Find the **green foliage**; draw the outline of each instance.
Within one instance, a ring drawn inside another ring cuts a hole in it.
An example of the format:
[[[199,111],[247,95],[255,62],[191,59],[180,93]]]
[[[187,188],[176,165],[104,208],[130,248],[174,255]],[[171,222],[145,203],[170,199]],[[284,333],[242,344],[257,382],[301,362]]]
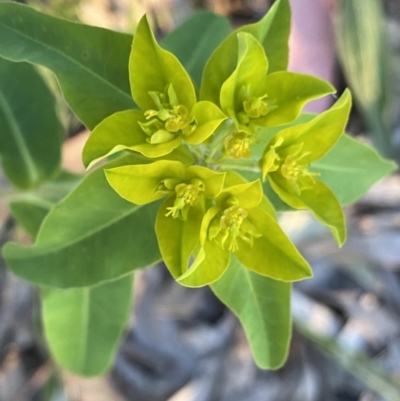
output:
[[[102,168],[92,172],[63,200],[54,207],[45,219],[39,232],[35,245],[27,247],[11,243],[3,247],[3,255],[12,271],[27,280],[44,285],[62,288],[86,286],[96,284],[102,281],[115,279],[133,270],[153,264],[160,258],[156,240],[153,229],[157,205],[137,206],[123,200],[109,187]],[[136,156],[129,156],[111,163],[107,166],[112,167],[137,161]]]
[[[225,17],[217,16],[209,12],[200,12],[162,39],[161,43],[163,48],[174,53],[175,55],[185,67],[188,72],[198,86],[200,86],[201,78],[205,64],[215,49],[231,32],[230,24]]]
[[[21,225],[32,238],[36,238],[40,228],[41,224],[53,205],[51,203],[39,198],[30,198],[32,199],[17,200],[10,202],[10,207],[11,213],[20,226]]]
[[[343,212],[339,203],[332,192],[325,184],[318,180],[318,173],[309,172],[308,166],[326,154],[338,140],[344,131],[351,107],[351,98],[347,90],[332,108],[306,123],[287,128],[275,135],[266,148],[260,163],[264,179],[267,175],[272,188],[284,202],[296,209],[310,209],[317,219],[328,226],[340,246],[344,243],[346,236],[346,231]]]
[[[293,121],[300,113],[305,104],[311,100],[319,98],[336,91],[329,83],[315,77],[283,71],[267,75],[269,67],[268,60],[260,43],[252,35],[240,32],[237,36],[238,42],[238,60],[236,68],[230,76],[223,84],[221,88],[220,99],[221,109],[234,120],[236,125],[239,130],[253,134],[257,126],[265,127],[272,126],[278,126]]]
[[[3,254],[11,270],[24,279],[42,285],[44,325],[53,355],[60,365],[81,375],[97,375],[108,368],[127,318],[131,297],[132,271],[152,265],[162,257],[176,282],[189,287],[210,285],[215,293],[239,318],[247,334],[256,362],[260,367],[275,369],[285,363],[290,337],[290,282],[312,277],[312,269],[280,227],[275,210],[290,209],[309,209],[320,222],[329,228],[339,244],[344,243],[346,230],[342,205],[355,201],[375,182],[393,170],[395,165],[383,159],[372,149],[343,134],[352,102],[347,90],[331,109],[318,116],[300,114],[303,106],[310,101],[335,91],[330,84],[314,77],[287,72],[290,13],[288,0],[278,0],[262,20],[230,34],[226,20],[207,13],[199,14],[164,40],[164,49],[156,40],[144,16],[140,22],[132,44],[130,36],[55,19],[16,4],[0,3],[0,54],[8,59],[44,65],[56,74],[66,99],[81,119],[92,131],[83,151],[83,163],[89,168],[102,159],[112,156],[112,160],[92,171],[62,200],[39,197],[22,198],[12,204],[12,211],[16,218],[36,240],[30,247],[9,243],[4,247]],[[199,97],[193,82],[201,85]],[[204,29],[204,36],[194,33]]]
[[[60,160],[60,146],[62,135],[62,127],[58,120],[54,106],[54,98],[40,76],[32,66],[24,63],[16,64],[0,58],[0,151],[3,167],[7,176],[14,185],[26,189],[36,186],[55,173],[58,168]]]
[[[104,282],[97,286],[63,289],[47,287],[40,287],[42,305],[43,325],[50,350],[55,360],[61,365],[79,374],[86,376],[96,376],[107,370],[112,362],[119,340],[127,322],[132,302],[132,294],[133,278],[130,274],[117,280]],[[52,207],[52,203],[36,197],[30,197],[20,201],[11,202],[11,211],[13,216],[17,221],[35,239],[41,224]]]
[[[52,354],[56,362],[68,369],[80,375],[91,376],[99,375],[108,369],[113,360],[119,339],[126,324],[131,307],[132,295],[132,273],[117,280],[104,282],[98,286],[90,287],[63,289],[58,289],[47,287],[42,287],[41,292],[43,320],[46,337],[50,345]]]
[[[3,2],[0,5],[0,56],[15,62],[23,61],[44,66],[55,73],[67,102],[84,124],[91,128],[109,115],[117,111],[135,107],[130,94],[127,67],[132,36],[115,32],[100,28],[87,26],[51,17],[19,4]]]
[[[397,169],[396,163],[382,158],[372,147],[362,143],[347,135],[343,135],[332,149],[324,156],[312,165],[311,170],[320,173],[319,179],[329,186],[332,191],[342,205],[348,205],[355,202],[362,197],[373,184]]]
[[[236,314],[243,326],[251,347],[256,362],[262,369],[277,369],[283,365],[287,356],[289,343],[291,335],[291,319],[290,306],[291,284],[267,278],[245,268],[236,258],[232,258],[227,270],[220,280],[210,286],[219,299]]]

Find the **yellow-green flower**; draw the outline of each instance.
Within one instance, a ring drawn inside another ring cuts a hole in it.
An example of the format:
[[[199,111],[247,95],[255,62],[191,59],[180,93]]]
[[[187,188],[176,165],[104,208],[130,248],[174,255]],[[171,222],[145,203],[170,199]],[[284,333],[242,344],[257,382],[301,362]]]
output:
[[[193,287],[209,284],[219,279],[226,270],[233,252],[243,265],[259,274],[283,281],[297,281],[312,276],[310,267],[281,229],[275,218],[273,208],[263,195],[261,184],[259,180],[249,183],[233,172],[228,172],[226,179],[226,187],[215,199],[214,205],[208,209],[201,223],[200,240],[200,248],[191,267],[178,280],[181,284]]]
[[[323,182],[318,179],[318,174],[310,170],[314,161],[319,159],[331,149],[343,133],[347,122],[351,106],[351,95],[347,89],[341,97],[332,108],[306,123],[285,129],[276,134],[267,146],[260,162],[263,177],[268,179],[273,189],[284,202],[296,209],[309,209],[319,221],[328,226],[340,246],[345,241],[346,235],[345,219],[339,202],[333,193]]]
[[[145,16],[143,17],[138,26],[133,42],[129,63],[129,73],[132,97],[141,110],[128,110],[115,113],[104,120],[94,129],[83,150],[83,158],[85,166],[90,166],[103,157],[125,149],[138,152],[149,158],[156,158],[169,154],[183,143],[191,145],[196,145],[206,140],[226,118],[225,114],[214,104],[208,101],[197,102],[196,93],[192,80],[178,59],[171,53],[161,48],[156,41]]]
[[[244,157],[250,157],[247,142],[255,140],[254,136],[258,131],[260,127],[268,127],[286,124],[296,119],[305,104],[310,101],[334,92],[336,91],[329,83],[318,78],[311,76],[283,71],[268,74],[268,59],[261,44],[249,33],[238,33],[238,59],[236,68],[227,80],[223,83],[220,94],[220,103],[222,110],[235,122],[235,128],[230,136],[237,140],[241,138],[242,144],[240,149],[231,141],[225,144],[227,154],[235,158]]]
[[[204,167],[198,166],[185,167],[181,162],[163,160],[148,164],[124,166],[106,170],[106,177],[111,186],[122,198],[139,205],[150,203],[159,199],[166,198],[161,206],[157,215],[155,227],[161,253],[164,261],[173,276],[177,278],[187,270],[190,258],[199,240],[201,223],[205,213],[207,200],[211,200],[218,196],[223,187],[225,173],[216,172]]]

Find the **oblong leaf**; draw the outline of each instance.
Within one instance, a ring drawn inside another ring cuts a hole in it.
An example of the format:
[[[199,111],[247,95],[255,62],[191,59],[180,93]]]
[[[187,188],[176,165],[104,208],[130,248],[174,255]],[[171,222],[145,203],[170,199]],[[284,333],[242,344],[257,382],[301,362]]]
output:
[[[197,85],[200,86],[201,77],[204,66],[214,50],[231,32],[230,24],[226,17],[219,16],[207,11],[200,11],[162,39],[161,44],[163,48],[174,53],[186,69]]]
[[[103,168],[99,168],[87,176],[68,196],[52,209],[44,221],[35,245],[26,247],[9,242],[3,249],[3,254],[10,269],[16,274],[25,279],[36,283],[60,288],[77,287],[93,285],[102,281],[115,279],[138,268],[145,267],[152,264],[160,259],[157,242],[153,229],[158,203],[141,207],[128,202],[119,197],[107,183]],[[128,156],[104,166],[111,167],[127,164],[133,164],[136,160],[134,156]]]
[[[103,283],[98,286],[66,289],[58,289],[47,287],[42,287],[41,292],[43,320],[45,333],[52,355],[57,363],[76,374],[87,376],[99,375],[107,370],[113,361],[118,342],[128,319],[131,307],[132,289],[132,274],[119,279]]]
[[[36,11],[26,6],[14,3],[0,2],[0,56],[15,62],[26,61],[30,63],[43,65],[55,73],[67,102],[78,116],[88,127],[92,128],[109,115],[121,110],[129,109],[135,107],[130,93],[128,75],[128,60],[133,36],[75,23],[52,17]]]
[[[32,197],[30,200],[26,199],[11,201],[10,204],[10,210],[12,215],[16,220],[27,232],[32,238],[36,238],[38,232],[43,221],[45,217],[49,212],[53,204],[43,199]]]
[[[25,189],[33,187],[52,175],[59,168],[61,142],[63,131],[54,107],[54,98],[43,80],[33,67],[25,63],[14,63],[0,58],[0,151],[2,163],[5,173],[14,185]]]
[[[392,161],[382,158],[375,149],[345,134],[339,140],[331,150],[323,157],[312,164],[311,170],[320,174],[318,178],[326,184],[331,189],[342,205],[347,205],[356,201],[362,197],[373,184],[397,169],[397,165]]]
[[[21,225],[32,238],[35,239],[39,231],[41,224],[51,209],[58,202],[76,187],[82,177],[78,175],[64,171],[60,171],[55,177],[41,185],[40,187],[33,191],[25,192],[18,195],[15,199],[11,199],[9,204],[11,213],[19,225]]]
[[[287,357],[291,334],[291,319],[290,306],[291,284],[270,279],[259,275],[245,268],[236,258],[232,257],[228,269],[220,280],[210,286],[213,291],[220,300],[229,307],[239,319],[246,333],[255,361],[260,368],[267,369],[276,369],[282,366]]]
[[[288,65],[289,57],[289,39],[291,27],[291,10],[289,0],[279,0],[274,2],[274,3],[268,12],[259,22],[243,27],[240,31],[252,34],[263,46],[269,61],[269,73],[286,70]]]

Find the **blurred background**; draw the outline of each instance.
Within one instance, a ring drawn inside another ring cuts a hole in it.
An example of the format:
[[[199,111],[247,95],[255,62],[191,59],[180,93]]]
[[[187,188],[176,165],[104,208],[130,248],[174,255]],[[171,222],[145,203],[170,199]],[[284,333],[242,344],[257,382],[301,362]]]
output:
[[[244,334],[236,318],[216,299],[208,288],[189,290],[175,284],[163,266],[139,272],[135,285],[135,297],[129,329],[125,335],[112,371],[101,378],[83,379],[59,370],[50,360],[40,328],[40,309],[35,288],[8,273],[2,261],[0,267],[0,401],[305,401],[400,401],[400,177],[398,173],[379,182],[356,205],[346,208],[349,236],[346,245],[339,251],[328,233],[305,212],[283,213],[280,218],[286,231],[313,266],[315,278],[295,285],[292,302],[293,320],[293,337],[287,364],[277,372],[261,371],[255,366]],[[382,155],[400,161],[400,0],[291,0],[293,16],[289,70],[317,75],[332,82],[340,91],[348,85],[352,89],[356,102],[347,131],[363,141],[374,144]],[[160,38],[200,9],[208,9],[218,14],[228,16],[234,27],[256,21],[264,15],[274,1],[260,0],[28,0],[20,1],[44,12],[67,19],[132,33],[141,16],[146,12],[154,29]],[[63,168],[73,172],[84,172],[79,155],[88,134],[58,94],[59,111],[68,136],[63,149]],[[27,242],[28,237],[9,216],[6,201],[2,198],[0,205],[0,244],[12,239]],[[308,111],[322,112],[335,100],[330,97],[310,104]],[[0,175],[0,194],[7,190],[9,183]]]

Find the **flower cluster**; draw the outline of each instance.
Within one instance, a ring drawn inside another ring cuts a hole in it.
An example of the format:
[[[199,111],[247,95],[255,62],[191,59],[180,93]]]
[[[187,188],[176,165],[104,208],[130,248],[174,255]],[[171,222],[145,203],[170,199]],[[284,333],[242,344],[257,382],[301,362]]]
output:
[[[85,147],[83,157],[88,168],[100,159],[123,150],[140,153],[143,157],[140,164],[115,167],[105,171],[109,184],[124,199],[139,205],[163,199],[156,218],[155,229],[163,259],[174,278],[185,286],[197,287],[212,283],[223,275],[233,254],[249,269],[264,276],[287,282],[304,279],[312,275],[310,267],[279,226],[274,208],[263,192],[263,182],[267,180],[277,195],[293,209],[309,209],[315,217],[329,228],[340,245],[344,242],[346,234],[343,212],[335,196],[312,169],[312,164],[330,150],[344,131],[351,105],[350,93],[346,91],[331,109],[303,124],[291,125],[307,102],[335,92],[329,83],[315,77],[283,71],[269,72],[269,61],[263,45],[251,33],[243,31],[232,34],[214,53],[205,69],[199,96],[191,78],[175,56],[159,46],[144,16],[140,22],[134,39],[129,64],[129,71],[132,96],[139,109],[119,112],[107,118],[95,128]],[[239,172],[243,161],[251,161],[260,176],[249,183]],[[227,53],[231,44],[236,61],[225,78],[216,67],[229,70],[229,61],[219,55]],[[278,127],[272,138],[265,134],[265,128]]]

